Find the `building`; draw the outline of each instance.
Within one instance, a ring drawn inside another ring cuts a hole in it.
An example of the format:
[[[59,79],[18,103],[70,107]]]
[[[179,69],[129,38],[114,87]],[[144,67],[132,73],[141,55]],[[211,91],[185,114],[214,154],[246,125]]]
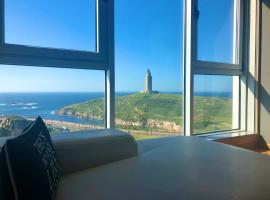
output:
[[[148,69],[145,77],[145,93],[152,93],[152,78],[151,74],[150,69]]]

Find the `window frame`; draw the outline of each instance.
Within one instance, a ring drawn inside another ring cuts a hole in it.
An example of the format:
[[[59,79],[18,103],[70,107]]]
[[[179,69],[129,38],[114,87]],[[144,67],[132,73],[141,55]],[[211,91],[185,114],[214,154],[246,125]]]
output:
[[[185,0],[184,35],[183,82],[183,93],[184,129],[185,136],[193,136],[193,118],[194,110],[193,106],[194,92],[194,75],[218,75],[233,76],[233,107],[232,126],[232,130],[243,130],[247,131],[247,121],[248,115],[247,111],[254,110],[252,103],[247,103],[255,100],[256,96],[248,97],[248,82],[250,81],[248,75],[248,71],[256,66],[250,66],[249,63],[250,50],[248,38],[250,29],[254,27],[249,27],[250,14],[249,1],[241,0],[235,0],[235,6],[237,6],[235,10],[235,17],[239,17],[235,26],[238,26],[238,29],[234,28],[234,30],[237,30],[238,42],[236,45],[238,48],[239,55],[233,57],[238,60],[238,64],[231,64],[209,61],[197,61],[197,21],[196,16],[197,14],[198,0]],[[255,95],[255,91],[252,91]]]
[[[194,73],[198,74],[219,75],[241,75],[243,72],[242,51],[243,39],[243,24],[244,2],[241,0],[234,0],[234,9],[235,7],[234,14],[235,21],[234,28],[234,35],[233,42],[235,45],[234,51],[233,59],[236,64],[232,64],[212,61],[203,61],[197,59],[198,47],[198,30],[197,32],[198,20],[194,16],[197,15],[198,7],[198,0],[191,0],[192,2],[193,11],[192,17],[193,15],[192,32],[192,58],[191,56],[192,62],[192,66],[194,69]]]
[[[239,0],[241,8],[239,44],[239,63],[236,65],[214,62],[196,61],[194,55],[194,49],[197,49],[194,37],[196,42],[197,33],[194,30],[196,24],[193,19],[194,15],[194,5],[197,5],[197,0],[184,0],[184,19],[183,66],[183,115],[184,133],[187,137],[193,135],[193,98],[194,74],[211,75],[223,75],[238,76],[239,87],[237,93],[239,97],[238,102],[239,112],[237,116],[238,120],[239,129],[253,132],[257,125],[254,121],[257,112],[255,104],[257,97],[257,88],[250,89],[257,83],[252,79],[257,66],[254,65],[256,53],[249,47],[256,43],[256,34],[248,35],[243,35],[243,29],[246,32],[251,32],[257,24],[249,25],[249,20],[256,19],[256,10],[255,14],[250,11],[255,8],[250,8],[245,5],[253,4],[253,1]],[[67,68],[98,70],[105,70],[105,122],[106,128],[114,128],[115,122],[115,57],[114,50],[114,0],[97,0],[97,44],[97,53],[80,51],[32,47],[21,45],[8,45],[4,43],[4,0],[0,0],[0,64],[28,66]]]
[[[24,45],[15,44],[11,44],[5,43],[5,0],[0,0],[0,60],[1,64],[16,65],[38,66],[53,67],[74,68],[78,68],[100,70],[104,70],[108,69],[108,58],[109,54],[108,39],[108,25],[109,21],[108,16],[109,7],[108,6],[108,2],[104,0],[96,0],[96,52],[85,51],[56,48],[40,47]]]
[[[0,64],[9,65],[43,67],[65,68],[97,70],[103,70],[105,78],[105,128],[114,128],[115,124],[115,70],[114,27],[114,0],[96,0],[96,52],[81,51],[77,50],[60,49],[44,47],[37,47],[24,45],[10,44],[5,44],[5,9],[4,5],[6,0],[0,0]]]

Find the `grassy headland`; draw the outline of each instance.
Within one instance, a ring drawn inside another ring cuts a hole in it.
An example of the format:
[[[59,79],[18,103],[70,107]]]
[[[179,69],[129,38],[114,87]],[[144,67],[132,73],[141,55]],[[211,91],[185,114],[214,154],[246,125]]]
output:
[[[151,131],[160,132],[173,132],[177,133],[182,132],[182,95],[172,94],[168,94],[154,93],[152,94],[140,93],[124,96],[116,96],[116,127],[128,130],[145,131],[151,129]],[[231,98],[219,97],[214,97],[194,96],[194,125],[195,133],[202,132],[206,132],[216,130],[225,130],[231,128],[231,121],[232,111]],[[57,114],[75,116],[86,119],[97,119],[104,120],[104,99],[95,99],[87,102],[67,106],[57,111]]]
[[[129,95],[116,97],[116,122],[117,128],[129,131],[137,140],[168,136],[169,135],[178,135],[182,133],[182,96],[175,94],[163,94],[155,93],[151,94],[139,93]],[[195,96],[194,99],[194,127],[195,133],[199,133],[213,131],[231,129],[232,107],[232,98]],[[56,114],[63,115],[75,116],[80,118],[89,119],[104,120],[104,99],[95,99],[86,102],[67,106],[57,111]],[[4,116],[0,118],[0,136],[17,136],[33,119],[27,119],[15,116]],[[86,125],[61,121],[49,120],[45,120],[50,132],[54,134],[65,131],[74,131],[101,128],[93,125]]]

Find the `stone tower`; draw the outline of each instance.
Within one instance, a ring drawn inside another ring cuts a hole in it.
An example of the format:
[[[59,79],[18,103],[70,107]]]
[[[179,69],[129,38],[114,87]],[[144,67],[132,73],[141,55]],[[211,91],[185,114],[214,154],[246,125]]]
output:
[[[145,92],[148,93],[152,93],[152,78],[150,70],[148,68],[145,78]]]

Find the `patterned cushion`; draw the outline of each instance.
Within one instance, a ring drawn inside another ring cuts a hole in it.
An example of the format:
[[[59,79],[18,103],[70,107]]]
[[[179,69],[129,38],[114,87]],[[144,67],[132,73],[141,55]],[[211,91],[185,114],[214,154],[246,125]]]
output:
[[[49,200],[53,199],[55,193],[59,182],[59,169],[55,151],[47,128],[42,119],[39,117],[25,129],[21,135],[13,139],[7,140],[1,151],[0,158],[0,173],[4,194],[7,200],[20,199],[28,199]]]

